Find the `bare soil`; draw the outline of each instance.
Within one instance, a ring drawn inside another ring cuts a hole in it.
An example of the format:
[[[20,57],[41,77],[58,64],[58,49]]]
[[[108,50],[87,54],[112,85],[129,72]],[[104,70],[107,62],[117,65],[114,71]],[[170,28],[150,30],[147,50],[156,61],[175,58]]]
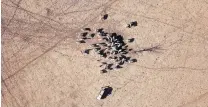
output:
[[[5,107],[208,107],[208,0],[1,0],[2,8],[2,106]],[[123,69],[105,74],[100,74],[99,62],[97,62],[98,56],[94,55],[84,55],[80,52],[89,46],[76,43],[77,36],[83,27],[89,27],[94,29],[103,27],[110,32],[116,32],[124,36],[124,38],[135,38],[135,42],[129,46],[135,49],[140,50],[150,47],[160,46],[161,50],[149,52],[147,51],[137,54],[131,54],[138,59],[137,63],[127,65]],[[111,86],[113,89],[112,95],[103,100],[97,100],[96,98],[102,86]],[[138,21],[138,26],[130,28],[126,28],[127,24],[132,21]],[[107,13],[108,15],[108,20],[101,20],[102,16]]]

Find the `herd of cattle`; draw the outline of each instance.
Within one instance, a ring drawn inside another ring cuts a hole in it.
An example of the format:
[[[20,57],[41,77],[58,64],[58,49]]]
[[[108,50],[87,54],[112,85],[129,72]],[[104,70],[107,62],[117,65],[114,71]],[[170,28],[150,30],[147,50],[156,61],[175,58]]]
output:
[[[89,28],[84,28],[82,33],[80,34],[79,39],[77,42],[80,43],[88,43],[86,42],[90,39],[99,38],[99,41],[96,41],[96,43],[90,44],[91,47],[92,48],[83,50],[83,53],[86,54],[90,54],[91,51],[95,51],[99,56],[103,58],[103,60],[97,60],[101,62],[101,63],[100,67],[102,68],[101,71],[101,73],[106,73],[111,70],[123,68],[122,64],[123,65],[126,63],[132,63],[138,61],[135,59],[130,57],[128,54],[131,51],[133,51],[133,49],[129,48],[127,43],[131,43],[134,42],[134,38],[128,39],[129,40],[124,40],[123,36],[120,35],[116,33],[110,33],[103,30],[105,29],[101,28],[97,29],[96,32],[90,32],[93,31]]]
[[[100,28],[95,30],[93,33],[93,30],[90,28],[83,28],[81,33],[79,34],[79,38],[77,41],[77,43],[85,44],[86,43],[90,43],[91,48],[90,49],[86,49],[82,51],[85,54],[90,54],[92,50],[93,51],[101,57],[98,61],[101,62],[101,66],[100,64],[101,69],[101,73],[106,73],[112,70],[124,68],[123,67],[124,64],[137,62],[137,59],[133,58],[131,58],[129,54],[131,51],[135,51],[133,49],[128,47],[128,43],[130,43],[134,42],[134,38],[129,39],[125,40],[123,36],[114,32],[108,32],[103,29],[105,28]],[[104,86],[106,87],[102,87],[100,92],[97,98],[98,100],[106,98],[109,94],[110,95],[113,89],[113,88],[109,86]],[[130,23],[127,26],[127,28],[131,28],[132,27],[137,26],[137,22],[135,21]],[[108,14],[106,14],[101,18],[104,20],[106,20],[108,18]],[[94,43],[90,42],[90,40],[93,41],[94,39]]]

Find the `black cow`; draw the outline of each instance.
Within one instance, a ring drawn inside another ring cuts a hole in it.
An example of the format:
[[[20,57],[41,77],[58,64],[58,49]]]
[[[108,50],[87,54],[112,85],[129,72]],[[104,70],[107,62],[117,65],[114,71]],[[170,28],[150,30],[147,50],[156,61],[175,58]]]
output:
[[[101,18],[105,20],[108,18],[108,14],[106,14]]]

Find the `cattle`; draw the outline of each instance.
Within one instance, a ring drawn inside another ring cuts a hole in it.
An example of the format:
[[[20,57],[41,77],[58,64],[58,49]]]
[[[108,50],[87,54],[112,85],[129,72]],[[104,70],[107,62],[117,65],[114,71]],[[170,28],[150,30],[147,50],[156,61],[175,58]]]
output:
[[[102,19],[105,20],[108,18],[108,14],[104,14],[106,15],[103,15]]]

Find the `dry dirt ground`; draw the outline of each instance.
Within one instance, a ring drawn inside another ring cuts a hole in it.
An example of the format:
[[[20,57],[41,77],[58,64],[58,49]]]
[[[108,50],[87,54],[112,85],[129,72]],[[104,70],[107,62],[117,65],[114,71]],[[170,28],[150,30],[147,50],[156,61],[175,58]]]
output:
[[[208,9],[208,0],[2,0],[2,96],[2,106],[5,107],[208,107]],[[118,71],[113,71],[106,74],[100,74],[99,62],[96,61],[98,57],[94,55],[83,55],[80,51],[88,46],[75,43],[78,34],[83,27],[90,27],[94,29],[99,27],[103,27],[109,31],[114,31],[122,34],[125,38],[134,37],[136,42],[129,46],[135,49],[140,49],[157,45],[160,45],[162,49],[157,52],[145,52],[133,55],[138,59],[137,63],[131,64]],[[102,86],[110,85],[113,89],[112,95],[103,100],[98,101],[96,98]],[[124,27],[131,21],[137,21],[139,26],[129,29]],[[101,16],[106,13],[110,14],[106,21],[101,20]]]

